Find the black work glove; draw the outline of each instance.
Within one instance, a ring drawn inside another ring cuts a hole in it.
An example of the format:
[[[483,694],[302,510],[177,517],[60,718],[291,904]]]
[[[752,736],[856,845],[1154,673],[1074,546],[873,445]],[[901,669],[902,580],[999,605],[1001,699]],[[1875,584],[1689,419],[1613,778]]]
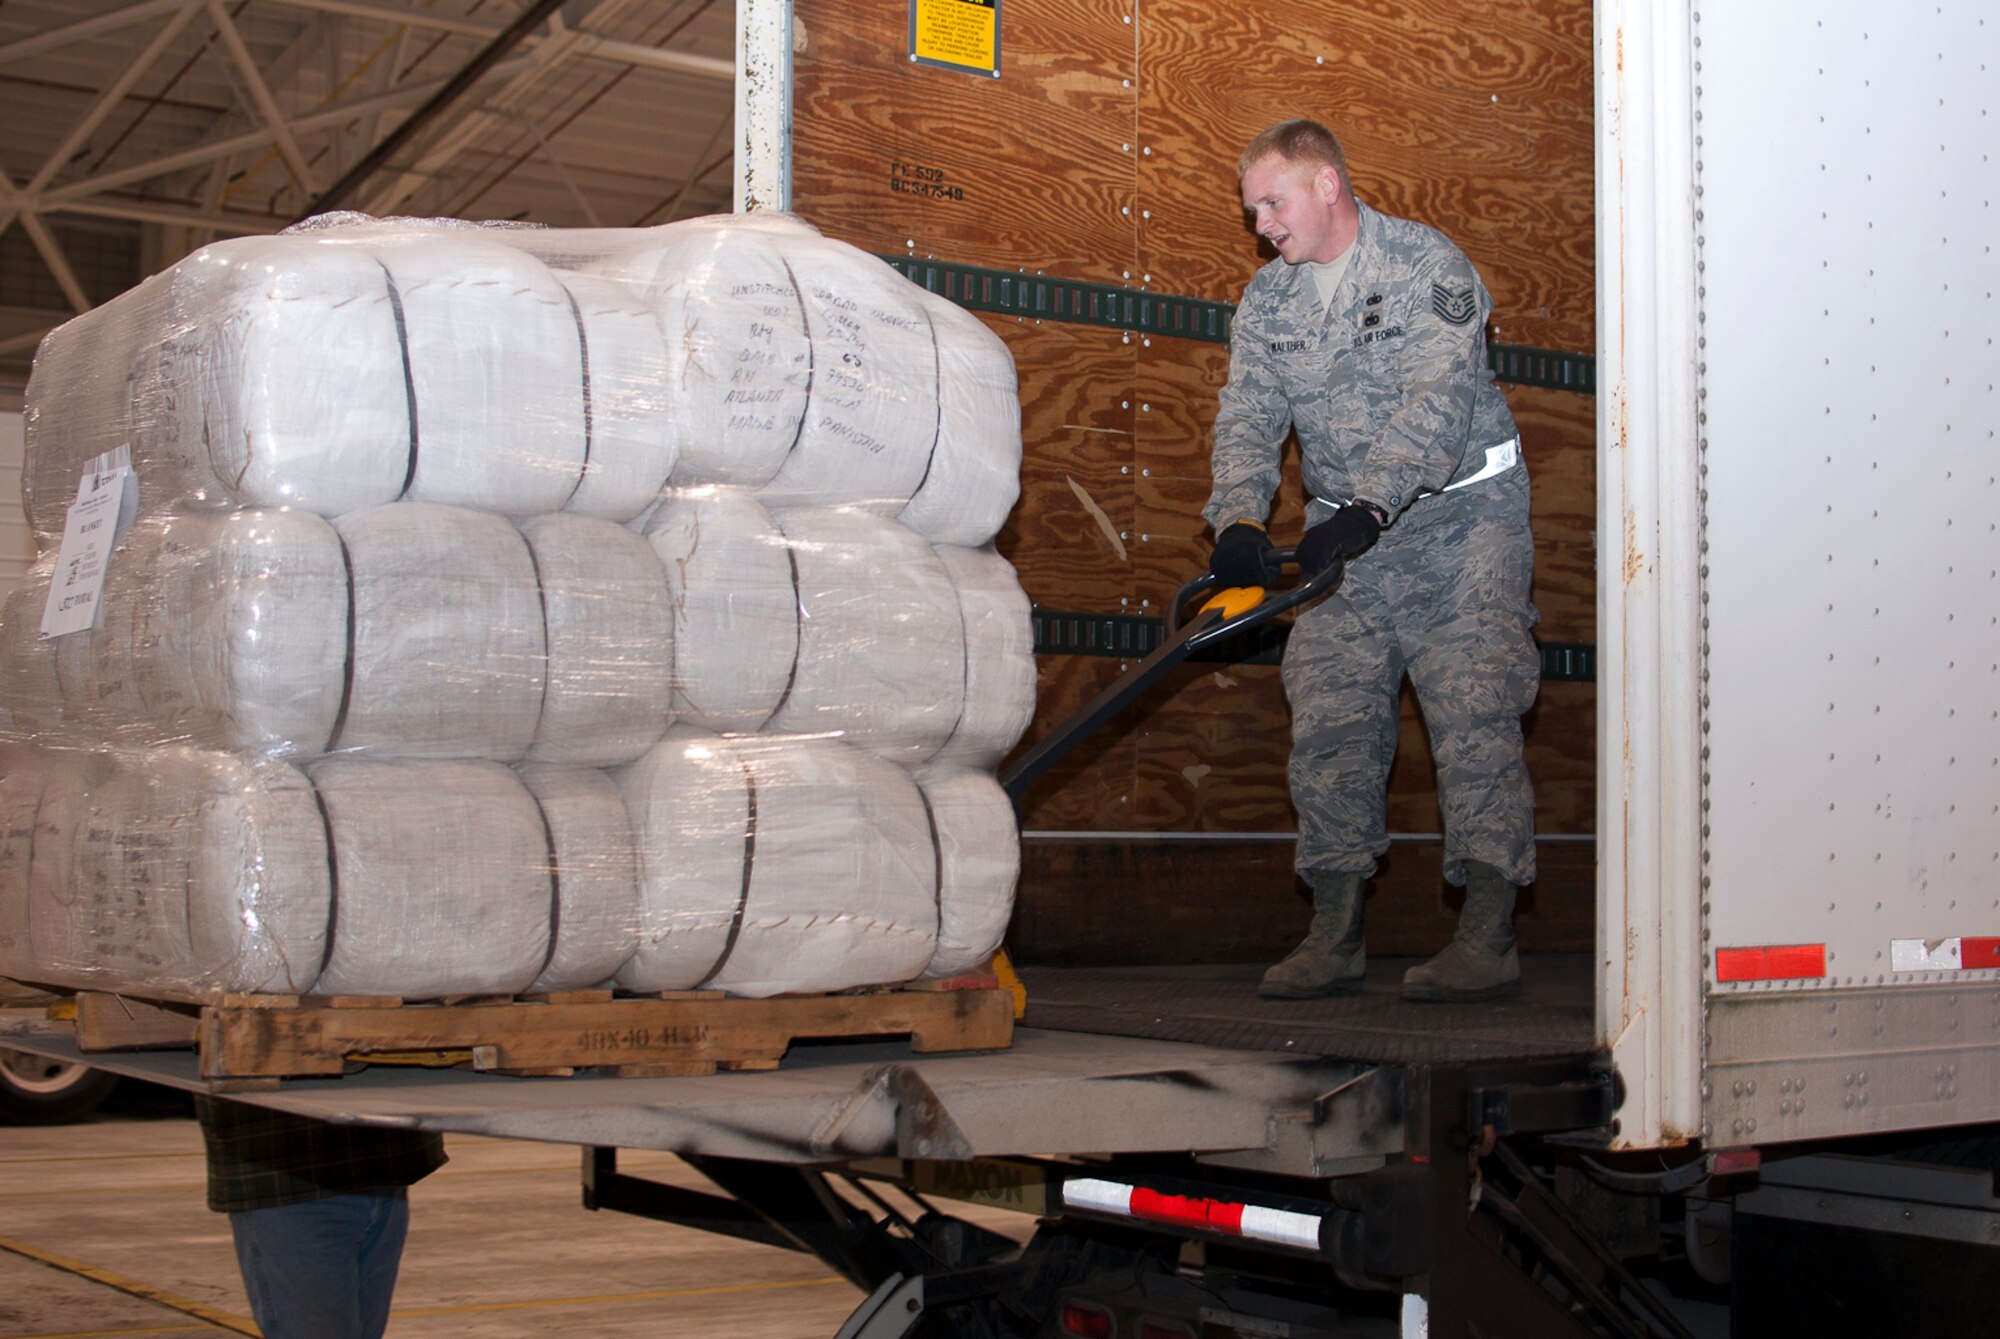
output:
[[[1266,587],[1274,578],[1272,555],[1274,547],[1266,531],[1259,525],[1246,521],[1238,521],[1225,528],[1216,539],[1209,571],[1222,587]]]
[[[1309,579],[1332,567],[1339,566],[1367,551],[1378,539],[1382,528],[1370,504],[1358,501],[1337,509],[1332,516],[1307,530],[1296,548],[1295,557],[1303,575]]]

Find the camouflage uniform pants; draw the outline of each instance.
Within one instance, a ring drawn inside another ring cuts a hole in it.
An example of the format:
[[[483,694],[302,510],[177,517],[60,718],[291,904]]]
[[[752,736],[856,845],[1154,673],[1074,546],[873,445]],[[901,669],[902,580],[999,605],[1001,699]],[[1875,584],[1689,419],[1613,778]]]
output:
[[[1530,600],[1532,545],[1527,525],[1518,518],[1471,513],[1408,529],[1398,525],[1374,550],[1352,563],[1338,589],[1299,617],[1286,652],[1282,675],[1294,718],[1290,786],[1300,825],[1297,868],[1371,872],[1388,846],[1385,787],[1397,744],[1400,685],[1406,673],[1413,683],[1431,740],[1444,825],[1446,879],[1462,885],[1466,860],[1490,864],[1519,886],[1534,880],[1533,797],[1522,753],[1521,715],[1532,705],[1539,683],[1539,655],[1529,635],[1537,617]]]

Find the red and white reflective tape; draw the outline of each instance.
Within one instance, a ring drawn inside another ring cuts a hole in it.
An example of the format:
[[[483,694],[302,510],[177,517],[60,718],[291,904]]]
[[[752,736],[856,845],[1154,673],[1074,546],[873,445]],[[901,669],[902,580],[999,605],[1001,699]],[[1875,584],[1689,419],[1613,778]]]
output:
[[[1892,939],[1892,970],[1898,972],[1972,970],[2000,968],[2000,937],[1950,937],[1941,939]]]
[[[1061,1198],[1066,1207],[1315,1251],[1320,1248],[1321,1216],[1228,1201],[1168,1195],[1141,1187],[1094,1179],[1077,1179],[1062,1183]]]
[[[1718,948],[1715,953],[1715,968],[1718,982],[1766,980],[1811,979],[1826,976],[1827,949],[1823,943]]]
[[[1823,943],[1718,948],[1715,953],[1716,977],[1721,982],[1818,979],[1827,976],[1827,950]],[[2000,969],[2000,936],[1957,936],[1934,939],[1892,939],[1891,969],[1899,973]]]

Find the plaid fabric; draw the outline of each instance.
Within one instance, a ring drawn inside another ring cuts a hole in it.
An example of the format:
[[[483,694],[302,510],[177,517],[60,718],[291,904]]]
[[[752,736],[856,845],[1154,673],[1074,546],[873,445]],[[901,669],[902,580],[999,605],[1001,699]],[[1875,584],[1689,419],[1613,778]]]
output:
[[[446,1161],[442,1138],[437,1133],[335,1124],[244,1103],[196,1096],[196,1112],[206,1146],[209,1208],[221,1213],[270,1208],[366,1190],[399,1189],[420,1180]]]

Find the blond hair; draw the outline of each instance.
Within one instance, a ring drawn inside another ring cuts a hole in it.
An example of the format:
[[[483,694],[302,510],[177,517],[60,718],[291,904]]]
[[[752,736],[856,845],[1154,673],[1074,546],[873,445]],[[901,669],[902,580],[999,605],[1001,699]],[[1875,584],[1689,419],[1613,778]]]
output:
[[[1268,156],[1276,155],[1291,163],[1316,167],[1323,165],[1334,167],[1344,193],[1350,189],[1349,172],[1343,148],[1335,134],[1320,122],[1299,118],[1281,122],[1261,132],[1248,143],[1239,160],[1239,176],[1247,174],[1251,168]]]

